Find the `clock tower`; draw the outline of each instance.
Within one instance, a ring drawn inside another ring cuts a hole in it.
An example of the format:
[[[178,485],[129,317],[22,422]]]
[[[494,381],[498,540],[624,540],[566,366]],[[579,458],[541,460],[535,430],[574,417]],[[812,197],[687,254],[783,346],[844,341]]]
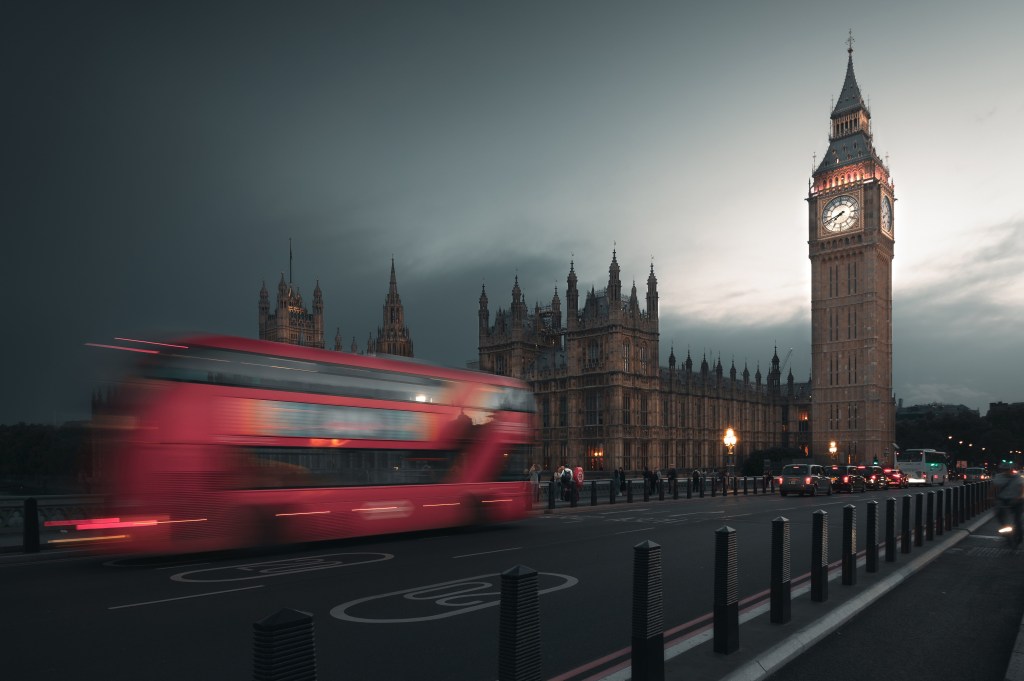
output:
[[[841,93],[832,112],[828,149],[810,180],[808,198],[808,242],[812,273],[811,311],[812,317],[812,454],[820,459],[828,458],[831,441],[836,443],[835,460],[842,463],[870,463],[875,459],[887,466],[893,462],[895,408],[892,389],[892,260],[894,256],[894,186],[888,169],[874,149],[871,128],[871,114],[862,97],[853,71],[853,36],[848,41],[848,64]]]

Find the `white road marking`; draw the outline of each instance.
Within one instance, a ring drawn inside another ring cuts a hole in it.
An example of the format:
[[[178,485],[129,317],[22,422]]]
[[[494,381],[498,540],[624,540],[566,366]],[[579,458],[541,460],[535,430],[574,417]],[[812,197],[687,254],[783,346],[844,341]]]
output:
[[[262,588],[266,585],[258,585],[205,593],[166,599],[115,606],[108,607],[108,610],[112,610],[150,605],[174,601],[208,596],[257,588]]]
[[[512,547],[510,548],[500,549],[496,550],[463,555],[453,556],[453,559],[457,559],[461,558],[485,555],[504,552],[518,550],[522,547]]]
[[[638,532],[650,530],[655,529],[652,527],[648,527],[644,528],[640,528],[613,533],[617,535],[621,534]]]

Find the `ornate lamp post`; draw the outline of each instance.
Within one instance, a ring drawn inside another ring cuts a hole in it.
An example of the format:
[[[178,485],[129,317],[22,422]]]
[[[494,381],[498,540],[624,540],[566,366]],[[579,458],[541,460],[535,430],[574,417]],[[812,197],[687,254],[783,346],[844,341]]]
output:
[[[738,440],[738,439],[732,427],[728,427],[725,432],[723,442],[728,449],[729,459],[728,467],[730,473],[734,472],[734,467],[735,463],[733,458],[734,448]]]
[[[831,460],[835,460],[837,452],[837,443],[834,441],[830,441],[829,446],[829,452]]]

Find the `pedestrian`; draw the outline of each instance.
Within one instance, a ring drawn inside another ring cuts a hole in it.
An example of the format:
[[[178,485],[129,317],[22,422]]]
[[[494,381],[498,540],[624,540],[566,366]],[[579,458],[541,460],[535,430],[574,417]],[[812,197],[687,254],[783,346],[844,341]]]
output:
[[[677,473],[676,468],[673,466],[668,469],[667,473],[667,477],[669,482],[669,491],[672,492],[676,489],[677,479]]]
[[[626,493],[626,487],[627,483],[626,476],[624,470],[621,465],[618,470],[619,472],[619,494],[622,495]]]
[[[562,465],[560,481],[561,483],[562,499],[565,501],[570,501],[575,486],[574,484],[572,468]]]
[[[534,501],[539,501],[539,488],[540,468],[538,464],[534,463],[531,466],[528,472],[529,479],[533,495]]]
[[[692,471],[692,492],[697,493],[700,480],[700,474],[698,469],[694,468]]]
[[[612,489],[615,490],[616,495],[618,494],[618,490],[620,485],[620,480],[619,473],[618,469],[613,468],[612,479]]]

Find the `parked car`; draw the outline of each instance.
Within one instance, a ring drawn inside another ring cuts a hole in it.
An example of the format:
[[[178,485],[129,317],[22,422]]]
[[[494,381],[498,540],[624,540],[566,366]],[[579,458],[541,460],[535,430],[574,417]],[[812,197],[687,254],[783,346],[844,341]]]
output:
[[[832,465],[830,468],[830,480],[832,490],[836,492],[846,491],[850,493],[857,492],[863,492],[867,489],[864,477],[858,471],[857,465]]]
[[[864,477],[866,489],[879,490],[887,489],[889,485],[888,479],[885,475],[884,471],[881,466],[873,465],[861,465],[857,467],[858,473]]]
[[[883,470],[885,475],[888,480],[889,487],[902,488],[908,488],[909,484],[907,478],[899,468],[885,468]]]
[[[807,494],[813,496],[819,493],[829,495],[833,492],[830,479],[825,473],[823,466],[812,464],[789,464],[784,467],[778,479],[780,487],[780,495],[784,497],[791,493],[800,495]]]

